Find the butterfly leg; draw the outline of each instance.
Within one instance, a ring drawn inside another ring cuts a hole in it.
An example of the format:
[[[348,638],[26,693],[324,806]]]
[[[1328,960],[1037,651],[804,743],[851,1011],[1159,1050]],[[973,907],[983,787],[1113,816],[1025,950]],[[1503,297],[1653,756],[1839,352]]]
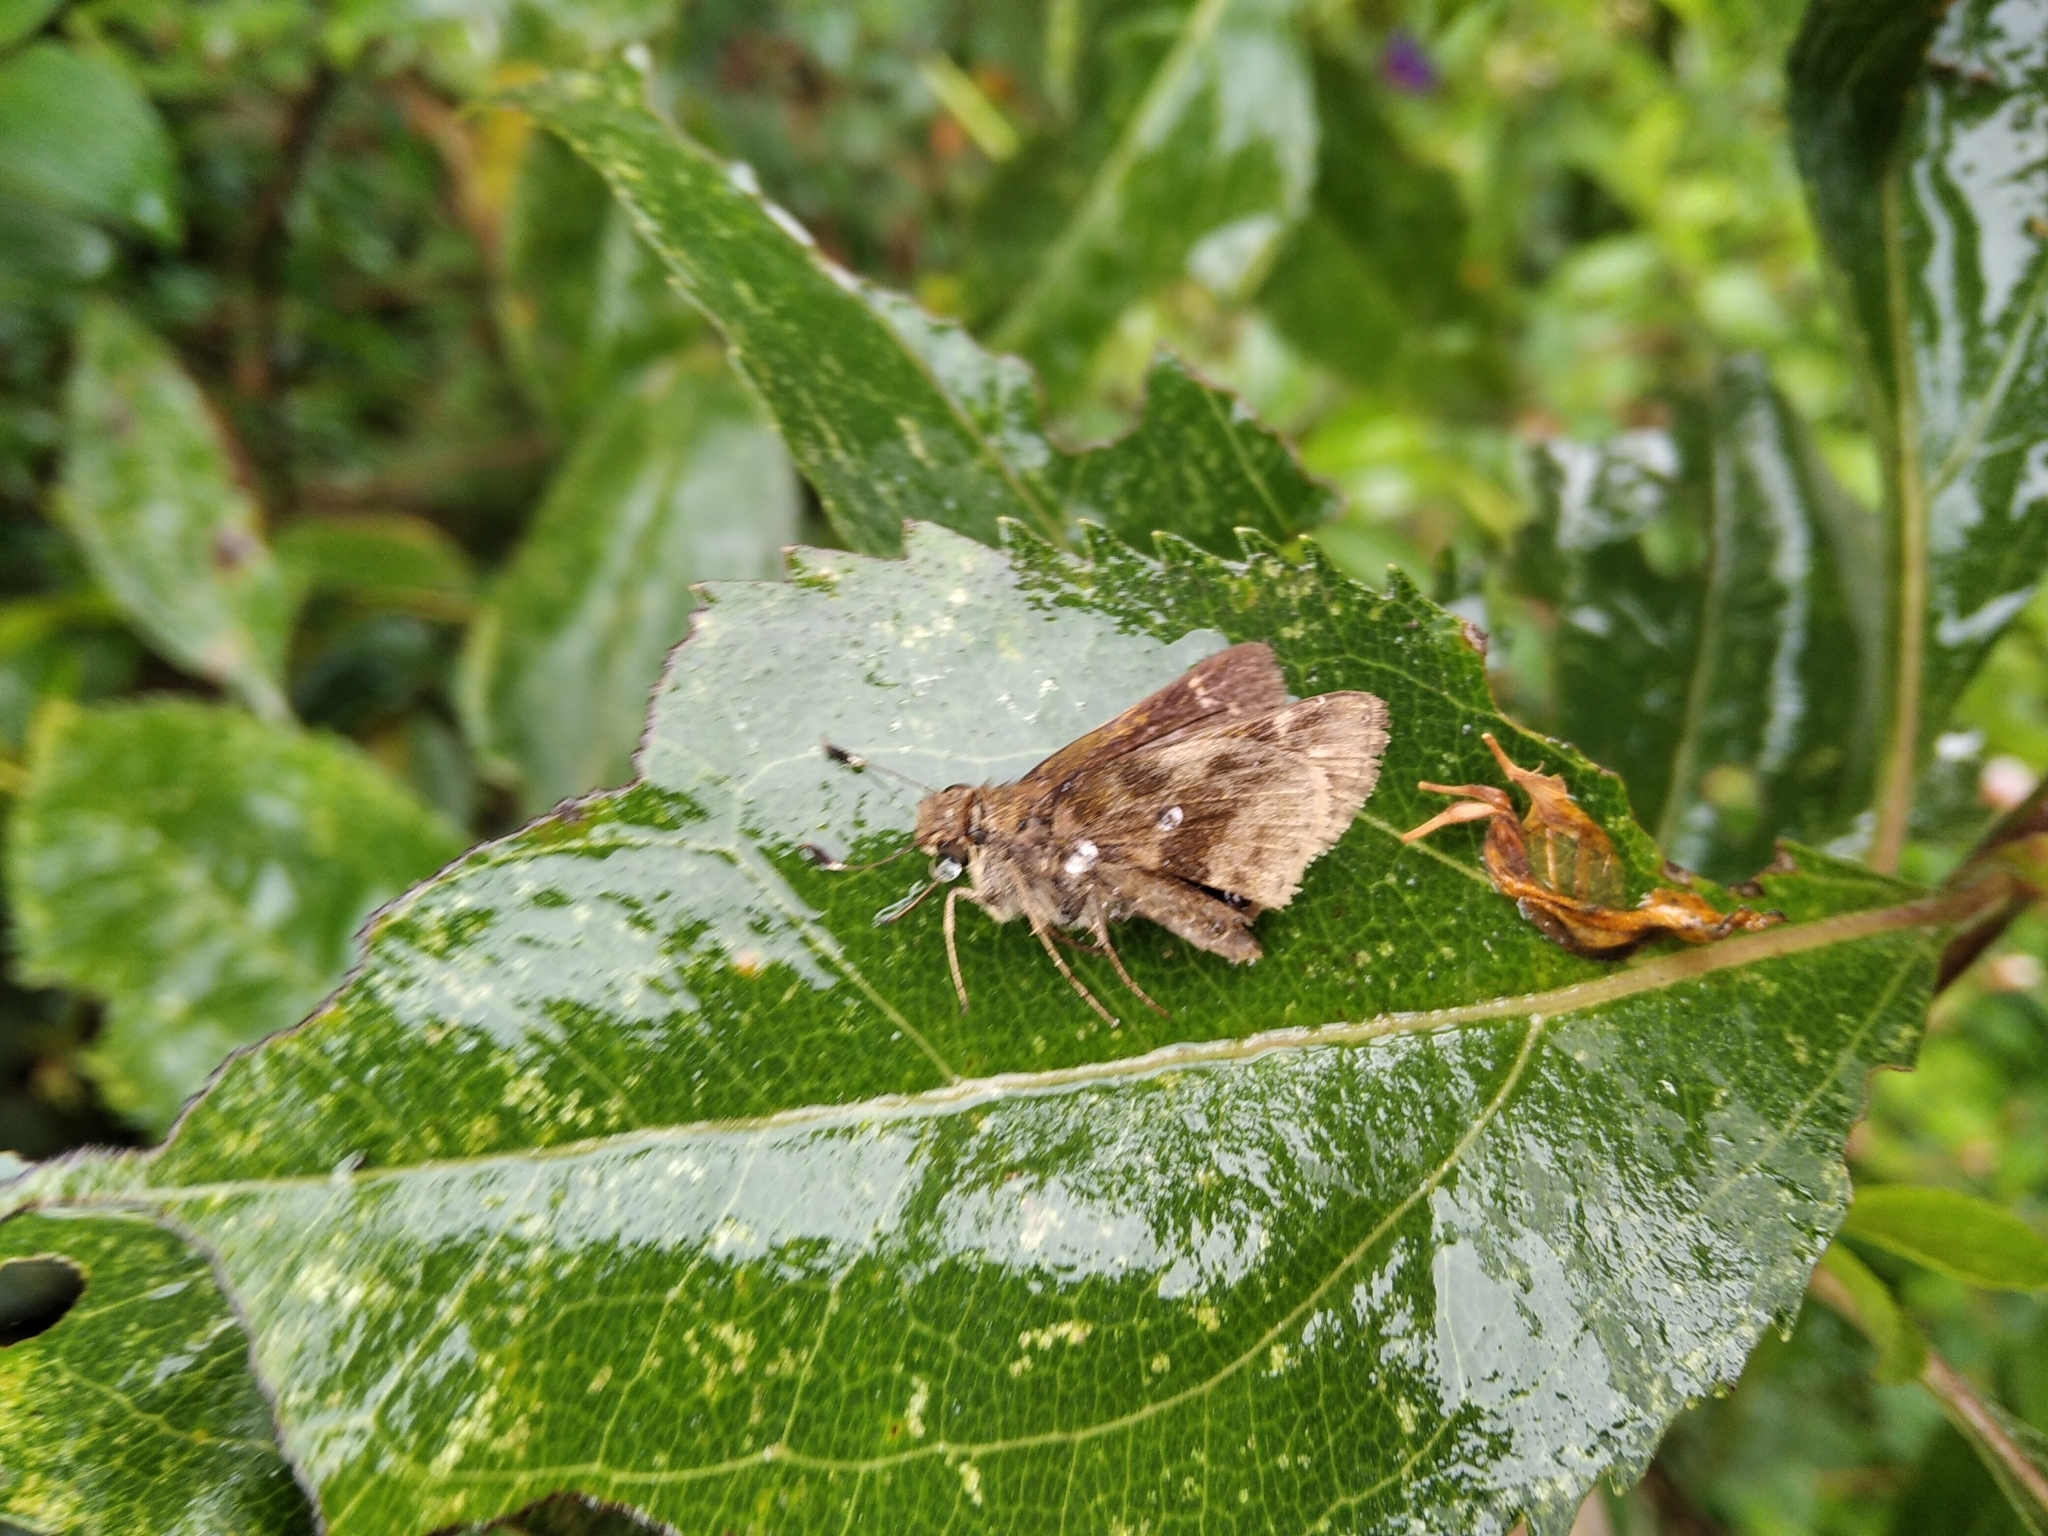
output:
[[[1128,973],[1109,936],[1107,922],[1098,909],[1095,916],[1094,929],[1099,951],[1108,957],[1125,986],[1147,1006],[1163,1017],[1171,1017],[1170,1012],[1161,1006],[1144,991]]]
[[[943,929],[950,972],[963,1014],[969,1010],[969,997],[957,953],[956,920],[956,908],[958,900],[969,893],[966,887],[956,886],[949,891],[943,910]]]
[[[1093,1011],[1114,1029],[1120,1027],[1120,1021],[1112,1015],[1072,971],[1054,943],[1051,928],[1032,917],[1033,931],[1059,971]]]

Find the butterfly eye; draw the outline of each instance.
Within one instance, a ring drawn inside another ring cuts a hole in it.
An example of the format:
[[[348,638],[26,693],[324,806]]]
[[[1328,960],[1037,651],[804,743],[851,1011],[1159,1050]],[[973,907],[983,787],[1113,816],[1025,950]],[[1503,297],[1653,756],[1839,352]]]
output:
[[[963,867],[960,862],[949,856],[940,858],[932,867],[932,878],[942,883],[956,880],[962,872]]]

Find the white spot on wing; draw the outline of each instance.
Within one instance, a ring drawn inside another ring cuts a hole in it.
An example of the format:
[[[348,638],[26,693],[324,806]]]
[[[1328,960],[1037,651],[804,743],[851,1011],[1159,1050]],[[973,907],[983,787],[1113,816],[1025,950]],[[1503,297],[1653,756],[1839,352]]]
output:
[[[1178,805],[1172,805],[1162,811],[1157,822],[1158,829],[1162,831],[1172,831],[1182,824],[1184,817],[1183,809]]]
[[[1078,842],[1062,866],[1067,874],[1077,876],[1085,874],[1095,866],[1099,858],[1099,849],[1095,843],[1085,839]]]

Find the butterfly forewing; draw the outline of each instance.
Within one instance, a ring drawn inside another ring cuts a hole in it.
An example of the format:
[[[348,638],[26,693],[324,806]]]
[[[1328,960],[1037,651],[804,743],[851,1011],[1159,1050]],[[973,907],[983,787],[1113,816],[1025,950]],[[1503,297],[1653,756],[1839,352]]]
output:
[[[1026,773],[1019,782],[1020,787],[1042,785],[1054,793],[1080,770],[1188,732],[1193,727],[1253,718],[1287,704],[1285,681],[1270,649],[1261,642],[1247,642],[1218,652],[1096,729],[1076,739]]]

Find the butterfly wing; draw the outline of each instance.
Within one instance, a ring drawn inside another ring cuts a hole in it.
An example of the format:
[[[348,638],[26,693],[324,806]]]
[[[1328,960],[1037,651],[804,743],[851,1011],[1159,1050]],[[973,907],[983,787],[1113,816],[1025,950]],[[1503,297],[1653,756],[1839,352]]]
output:
[[[1094,858],[1147,870],[1240,898],[1260,909],[1287,905],[1308,864],[1341,838],[1376,783],[1387,738],[1387,712],[1383,701],[1365,692],[1335,692],[1153,743],[1082,771],[1055,804],[1052,829],[1057,849],[1095,844]]]
[[[1191,728],[1254,718],[1286,705],[1288,692],[1271,649],[1261,641],[1235,645],[1204,659],[1178,678],[1094,730],[1076,739],[1026,773],[1019,782],[1043,785],[1054,792],[1085,768],[1185,733]]]

